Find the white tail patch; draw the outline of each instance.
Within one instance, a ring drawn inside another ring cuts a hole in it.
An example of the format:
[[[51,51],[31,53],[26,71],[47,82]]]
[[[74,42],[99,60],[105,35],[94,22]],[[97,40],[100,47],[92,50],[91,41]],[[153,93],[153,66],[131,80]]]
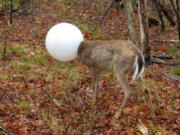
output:
[[[144,64],[140,70],[139,72],[138,56],[135,57],[134,66],[135,68],[134,73],[132,79],[133,81],[141,76],[144,71]],[[144,62],[144,59],[142,56],[143,60]]]
[[[144,71],[144,66],[143,66],[140,72],[136,78],[139,78],[142,74]]]
[[[135,80],[137,77],[138,72],[139,68],[138,61],[138,57],[136,55],[134,63],[135,70],[133,75],[132,80]]]

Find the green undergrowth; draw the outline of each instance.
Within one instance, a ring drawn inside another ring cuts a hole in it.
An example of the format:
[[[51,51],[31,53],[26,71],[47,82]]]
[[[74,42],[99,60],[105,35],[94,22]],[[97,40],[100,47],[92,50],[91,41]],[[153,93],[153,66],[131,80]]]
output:
[[[169,48],[168,51],[175,59],[179,60],[180,59],[180,55],[178,49],[179,51],[179,49],[175,47],[173,48]]]
[[[8,75],[8,73],[4,73],[4,74],[0,76],[0,78],[4,80],[8,80],[9,76],[17,77],[22,76],[24,76],[32,78],[37,78],[37,76],[43,76],[46,81],[50,81],[50,82],[55,80],[55,78],[61,79],[65,81],[64,86],[64,87],[68,86],[68,89],[71,85],[73,86],[77,84],[77,80],[81,77],[77,70],[75,65],[70,62],[60,62],[52,58],[47,51],[44,46],[32,47],[25,45],[12,45],[14,46],[7,47],[6,56],[11,58],[3,61],[8,64],[9,70],[9,72],[13,72],[13,74]],[[3,48],[1,45],[0,50],[1,54],[3,53]],[[2,54],[0,58],[1,60],[2,58]]]
[[[115,74],[115,72],[111,71],[108,72],[107,73],[106,71],[105,76],[109,77],[113,77]]]
[[[25,100],[21,100],[18,104],[19,107],[23,110],[27,110],[31,108],[33,106],[31,102]]]
[[[177,75],[180,75],[180,67],[178,65],[177,67],[173,67],[171,70],[171,72]]]
[[[168,51],[173,57],[177,63],[180,63],[180,52],[178,46],[179,48],[180,43],[178,39],[179,38],[174,38],[173,40],[175,44],[175,46],[168,49]],[[180,66],[174,66],[176,67],[172,67],[171,71],[173,74],[180,75]]]
[[[173,39],[175,43],[175,45],[180,46],[180,42],[178,37],[176,37]]]

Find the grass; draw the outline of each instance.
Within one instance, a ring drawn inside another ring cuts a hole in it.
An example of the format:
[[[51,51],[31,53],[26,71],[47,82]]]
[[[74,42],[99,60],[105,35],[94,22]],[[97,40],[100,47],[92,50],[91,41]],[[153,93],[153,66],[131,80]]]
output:
[[[175,42],[177,46],[180,46],[180,41],[177,41]]]
[[[30,49],[22,45],[15,45],[11,47],[10,50],[11,52],[16,53],[27,53],[29,50]]]
[[[177,75],[180,75],[180,67],[176,66],[178,67],[173,67],[171,70],[171,72]]]
[[[32,103],[31,103],[28,101],[20,101],[18,104],[19,107],[23,110],[28,110],[32,107]]]
[[[112,77],[116,74],[112,71],[108,71],[110,72],[106,72],[105,75],[105,76],[110,77]]]
[[[68,62],[60,62],[56,61],[56,62],[50,65],[49,66],[50,69],[54,69],[63,68],[70,66],[70,63]]]
[[[31,65],[28,63],[23,62],[19,61],[18,61],[13,64],[15,64],[17,69],[22,69],[24,71],[30,70],[31,69]]]
[[[57,12],[53,12],[52,11],[51,16],[55,18],[59,17],[59,14]]]
[[[170,48],[169,47],[168,52],[172,54],[176,54],[177,50],[174,48]]]
[[[180,44],[179,38],[177,37],[176,37],[173,39],[176,45],[179,46]]]
[[[8,80],[9,78],[9,76],[5,74],[1,76],[0,77],[0,78],[4,80]]]
[[[18,53],[22,55],[23,54],[25,54],[29,52],[30,50],[27,46],[23,45],[18,45],[8,46],[7,44],[6,49],[6,54],[13,53],[14,54]],[[0,54],[2,54],[4,49],[4,45],[0,45]]]
[[[12,60],[9,61],[8,64],[10,67],[11,72],[13,70],[14,72],[12,77],[24,75],[36,76],[37,76],[37,72],[35,71],[38,71],[38,74],[43,74],[43,75],[47,81],[52,81],[59,76],[61,77],[62,76],[64,77],[68,75],[68,77],[64,79],[71,82],[74,82],[79,79],[80,74],[76,72],[76,66],[73,65],[69,62],[60,62],[56,60],[53,59],[45,49],[44,47],[40,46],[39,46],[35,48],[25,45],[11,45],[13,46],[8,46],[7,49],[6,55],[9,56],[11,56]],[[9,78],[7,74],[6,76],[7,73],[2,74],[0,77],[2,80],[6,80]],[[4,51],[3,50],[3,46],[0,46],[0,52]],[[42,68],[45,68],[45,70],[49,70],[47,72],[42,70]],[[71,84],[66,84],[69,85]]]
[[[180,55],[178,49],[176,49],[176,45],[175,47],[171,48],[168,49],[168,52],[171,53],[176,60],[177,63],[180,63],[180,59],[179,61],[180,57]],[[173,74],[180,75],[180,67],[178,66],[176,66],[172,68],[171,71]],[[178,39],[175,38],[174,41],[175,39],[175,44],[178,45],[180,45],[180,41],[179,43]]]

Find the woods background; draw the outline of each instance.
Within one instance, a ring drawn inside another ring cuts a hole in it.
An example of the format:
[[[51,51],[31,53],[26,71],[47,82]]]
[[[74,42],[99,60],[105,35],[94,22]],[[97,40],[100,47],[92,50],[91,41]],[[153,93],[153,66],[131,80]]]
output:
[[[86,40],[101,40],[124,39],[133,41],[144,53],[147,59],[147,62],[152,60],[152,55],[174,56],[172,59],[164,61],[179,63],[180,53],[180,23],[179,0],[78,0],[0,0],[0,134],[7,135],[13,134],[18,135],[61,135],[65,134],[78,135],[114,135],[118,134],[123,135],[163,135],[167,134],[172,135],[180,135],[180,91],[179,93],[180,85],[180,66],[169,66],[153,64],[148,66],[145,72],[144,76],[146,84],[151,90],[153,95],[153,100],[156,118],[151,120],[148,108],[144,103],[144,96],[140,93],[136,93],[131,99],[125,110],[125,116],[118,120],[112,119],[114,113],[122,102],[123,94],[120,86],[116,85],[116,81],[113,72],[108,72],[104,73],[102,82],[103,96],[96,105],[96,111],[92,107],[92,98],[93,92],[91,82],[93,81],[87,68],[77,59],[70,62],[59,62],[50,57],[45,48],[44,41],[48,30],[54,25],[60,22],[68,22],[74,24],[80,28]],[[161,63],[165,60],[156,59]]]

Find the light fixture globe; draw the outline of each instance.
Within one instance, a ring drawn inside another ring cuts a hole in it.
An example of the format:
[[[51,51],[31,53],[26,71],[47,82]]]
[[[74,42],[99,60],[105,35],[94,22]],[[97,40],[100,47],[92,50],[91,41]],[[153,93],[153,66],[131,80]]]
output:
[[[84,41],[83,35],[81,31],[74,25],[69,23],[59,23],[51,28],[48,32],[46,36],[45,42],[46,46],[47,49],[51,56],[60,61],[69,61],[74,59],[77,57],[77,53],[79,46],[82,41]]]

